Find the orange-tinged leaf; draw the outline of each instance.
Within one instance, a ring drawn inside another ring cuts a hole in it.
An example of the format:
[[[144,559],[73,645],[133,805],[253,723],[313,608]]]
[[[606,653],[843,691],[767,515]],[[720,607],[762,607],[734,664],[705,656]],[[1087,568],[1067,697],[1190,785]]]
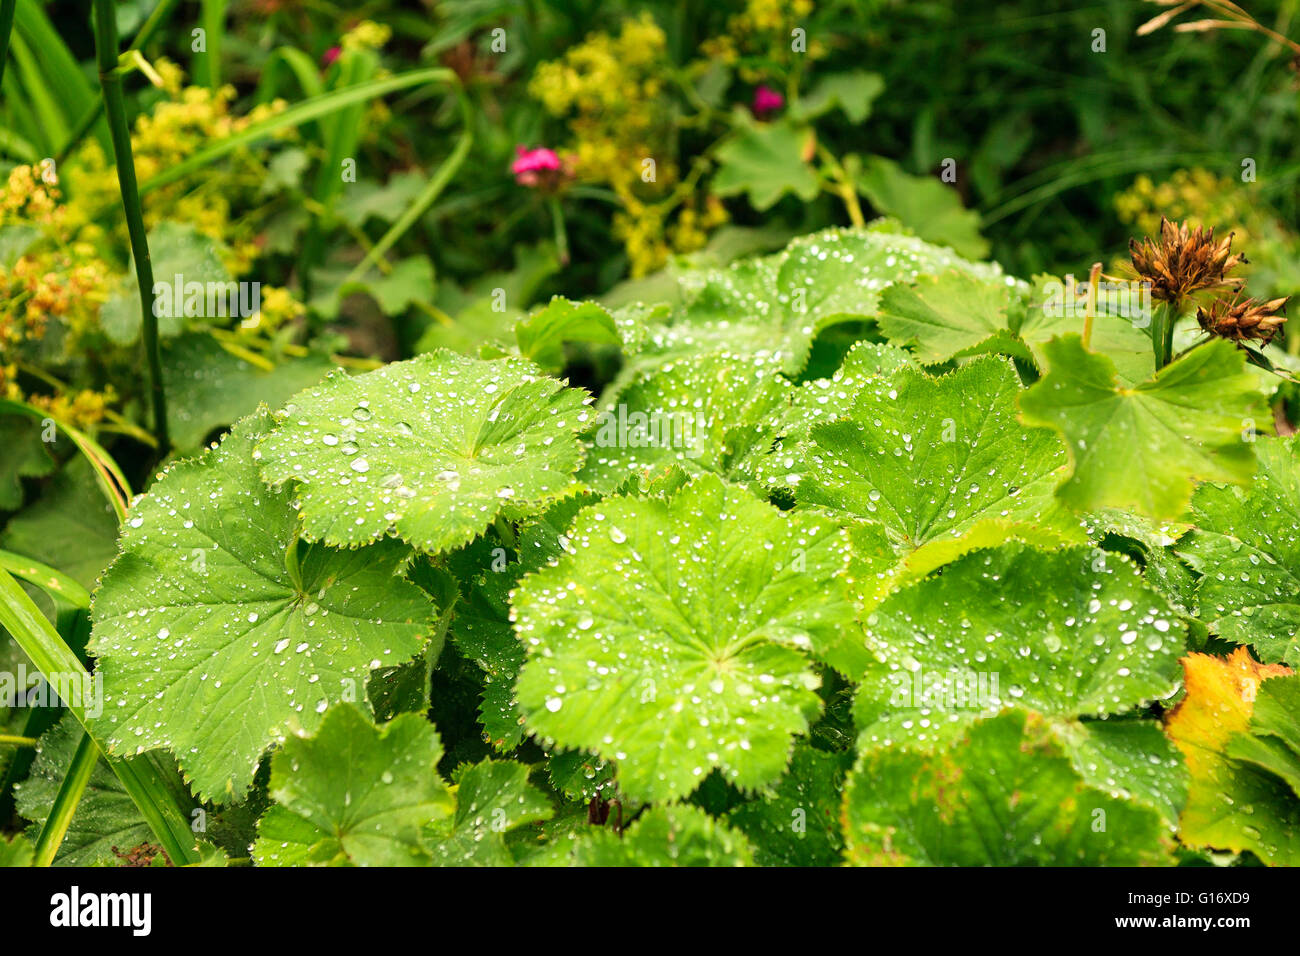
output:
[[[1292,673],[1286,665],[1257,663],[1245,647],[1238,647],[1227,659],[1194,652],[1183,659],[1187,696],[1169,716],[1165,728],[1185,757],[1190,777],[1188,800],[1180,821],[1180,838],[1190,846],[1253,852],[1268,864],[1290,865],[1300,864],[1300,803],[1281,780],[1268,773],[1227,756],[1228,741],[1236,734],[1249,733],[1255,699],[1262,681]]]

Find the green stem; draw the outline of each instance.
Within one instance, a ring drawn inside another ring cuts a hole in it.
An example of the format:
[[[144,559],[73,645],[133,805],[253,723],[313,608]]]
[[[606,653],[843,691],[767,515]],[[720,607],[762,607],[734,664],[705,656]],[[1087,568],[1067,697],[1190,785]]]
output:
[[[3,81],[4,70],[7,58],[9,42],[15,17],[16,5],[16,0],[0,0],[0,82]]]
[[[469,103],[464,94],[458,91],[458,96],[462,125],[462,134],[453,150],[416,198],[347,276],[343,284],[360,280],[426,211],[445,188],[465,160],[473,141],[472,115]]]
[[[569,265],[569,252],[566,226],[562,208],[557,197],[551,196],[547,201],[553,224],[554,238],[556,244],[559,261],[561,265]]]
[[[83,115],[55,157],[56,166],[61,166],[64,161],[86,136],[102,114],[104,107],[104,101],[101,93]],[[161,0],[138,32],[127,50],[141,50],[161,27],[172,8],[176,6],[178,0]]]
[[[21,736],[4,734],[0,734],[0,746],[11,746],[25,748],[32,748],[36,746],[37,742],[36,738]]]
[[[33,865],[39,867],[51,866],[69,828],[78,805],[99,759],[100,752],[89,733],[84,732],[37,839]]]
[[[1173,360],[1173,336],[1176,323],[1181,314],[1181,303],[1177,302],[1161,303],[1154,311],[1152,323],[1152,342],[1155,365],[1155,371],[1159,372]]]
[[[506,546],[513,549],[517,548],[517,539],[513,530],[503,516],[499,515],[494,520],[493,525],[498,535]]]
[[[127,223],[141,302],[143,344],[146,354],[149,389],[153,414],[153,430],[160,454],[166,454],[170,447],[158,335],[158,323],[152,307],[153,275],[135,169],[121,75],[118,68],[118,43],[114,5],[108,0],[94,0],[98,67],[113,147],[122,201]]]

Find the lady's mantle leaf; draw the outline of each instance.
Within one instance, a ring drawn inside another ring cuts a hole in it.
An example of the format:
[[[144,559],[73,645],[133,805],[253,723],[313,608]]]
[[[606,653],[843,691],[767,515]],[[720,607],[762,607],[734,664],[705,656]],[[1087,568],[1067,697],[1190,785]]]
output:
[[[456,809],[453,819],[436,823],[427,829],[436,866],[510,866],[515,862],[506,845],[506,833],[522,825],[550,819],[555,809],[544,794],[528,782],[528,765],[515,761],[489,760],[463,768],[453,775],[456,786]]]
[[[1198,488],[1191,502],[1196,527],[1174,547],[1201,575],[1196,591],[1200,615],[1225,639],[1252,646],[1263,660],[1300,666],[1300,538],[1300,444],[1296,439],[1276,440],[1264,437],[1258,443],[1259,468],[1246,489],[1207,485]]]
[[[1237,734],[1229,743],[1228,754],[1236,759],[1252,762],[1285,780],[1300,800],[1300,675],[1292,675],[1268,680],[1261,685],[1252,716],[1249,734]]]
[[[816,679],[801,649],[834,660],[846,644],[861,645],[842,581],[849,558],[845,533],[825,519],[787,515],[712,476],[701,476],[668,500],[615,498],[581,511],[569,536],[569,551],[555,565],[525,579],[513,597],[518,633],[529,651],[516,690],[530,730],[563,746],[588,750],[619,763],[619,783],[628,794],[648,800],[675,799],[692,791],[715,766],[735,785],[752,789],[777,779],[786,766],[793,734],[805,732],[819,705]]]
[[[996,336],[1026,359],[1030,357],[1028,349],[1011,336],[1007,316],[1012,290],[1005,282],[982,282],[960,272],[953,271],[937,276],[921,277],[915,285],[895,284],[886,289],[881,298],[879,324],[886,336],[897,344],[915,343],[918,359],[924,363],[940,362],[965,354]]]
[[[1178,518],[1186,509],[1195,479],[1241,483],[1249,478],[1254,468],[1253,446],[1244,436],[1253,437],[1253,422],[1267,420],[1267,411],[1252,375],[1246,371],[1242,353],[1226,340],[1214,340],[1193,350],[1133,389],[1120,384],[1114,364],[1108,357],[1086,350],[1076,334],[1047,342],[1042,350],[1051,371],[1020,397],[1021,414],[1026,423],[1054,428],[1064,436],[1073,464],[1073,473],[1056,492],[1066,504],[1083,511],[1108,507],[1130,509],[1158,518]]]
[[[296,726],[314,730],[329,702],[363,697],[366,676],[372,669],[400,664],[418,652],[434,611],[421,590],[396,575],[409,551],[394,541],[355,551],[337,551],[317,545],[300,550],[288,491],[270,491],[259,481],[252,448],[270,426],[268,415],[246,418],[219,446],[197,459],[173,466],[133,505],[121,539],[122,553],[106,572],[93,606],[92,653],[98,658],[106,695],[100,730],[117,752],[169,747],[202,796],[220,801],[240,795],[251,781],[264,749]]]
[[[452,814],[452,797],[435,769],[444,752],[435,727],[421,715],[403,714],[376,729],[355,706],[332,707],[313,737],[291,737],[273,758],[270,792],[276,803],[262,819],[252,853],[258,865],[301,865],[305,864],[395,866],[430,863],[430,855],[420,837],[423,828]]]
[[[565,388],[525,359],[478,360],[441,350],[355,377],[338,374],[294,397],[278,416],[279,424],[258,447],[263,476],[277,486],[293,479],[307,537],[347,547],[368,543],[391,531],[422,549],[435,552],[465,544],[483,531],[506,506],[537,508],[567,492],[583,455],[576,436],[591,418],[583,391]]]
[[[28,867],[32,866],[34,856],[33,845],[22,834],[16,834],[11,837],[0,834],[0,868]]]
[[[908,367],[868,381],[856,392],[856,400],[845,419],[815,425],[803,454],[803,471],[791,470],[785,477],[801,503],[848,514],[880,526],[897,556],[929,569],[938,565],[920,552],[933,550],[944,562],[965,549],[956,542],[967,538],[975,547],[1008,539],[1018,525],[1040,537],[1043,530],[1060,539],[1074,533],[1074,520],[1053,506],[1052,489],[1066,458],[1058,438],[1043,430],[1023,428],[1015,419],[1015,398],[1020,390],[1014,371],[1006,360],[981,357],[938,379]],[[768,484],[780,484],[775,475]]]
[[[731,479],[743,479],[769,449],[775,436],[772,428],[784,416],[793,388],[771,361],[722,351],[670,360],[617,393],[596,418],[597,427],[590,433],[587,463],[579,477],[590,487],[611,492],[630,476],[677,463],[690,475],[711,472]]]
[[[674,310],[665,324],[652,328],[641,347],[646,354],[694,353],[702,348],[726,348],[736,352],[769,352],[786,373],[795,374],[805,366],[814,337],[823,330],[840,323],[871,318],[877,314],[882,291],[894,283],[914,281],[918,276],[956,270],[970,274],[972,281],[1003,282],[998,266],[968,262],[948,250],[909,236],[873,228],[862,230],[832,229],[799,238],[775,256],[738,261],[726,269],[684,274],[681,278],[685,305]]]
[[[848,860],[861,865],[1130,865],[1168,861],[1163,826],[1156,811],[1089,786],[1074,769],[1046,721],[1036,715],[1013,712],[977,722],[957,743],[935,754],[873,749],[863,754],[850,776],[844,806]]]
[[[535,865],[561,865],[595,867],[713,867],[754,865],[754,850],[743,834],[715,820],[702,810],[689,805],[652,807],[642,815],[620,836],[607,828],[589,828],[564,834],[554,844],[529,862]]]
[[[755,845],[756,862],[764,866],[833,866],[840,862],[843,846],[839,817],[843,780],[851,754],[825,752],[802,743],[795,750],[789,770],[772,792],[738,806],[727,814],[727,822],[745,833]]]
[[[1147,586],[1137,571],[1118,555],[1099,561],[1095,552],[1078,547],[1048,553],[1015,543],[964,555],[939,574],[895,592],[867,617],[868,640],[887,668],[865,680],[854,714],[866,737],[880,742],[941,740],[952,732],[944,725],[961,723],[1014,705],[1053,717],[1104,716],[1124,713],[1175,690],[1186,628],[1162,596]]]
[[[1262,768],[1254,761],[1233,759],[1233,744],[1239,735],[1250,734],[1252,713],[1264,685],[1291,673],[1284,665],[1256,663],[1242,646],[1226,659],[1196,653],[1183,659],[1187,695],[1168,719],[1166,729],[1185,756],[1191,779],[1188,801],[1181,819],[1179,838],[1189,846],[1253,852],[1267,863],[1290,866],[1300,865],[1300,800],[1284,779]]]

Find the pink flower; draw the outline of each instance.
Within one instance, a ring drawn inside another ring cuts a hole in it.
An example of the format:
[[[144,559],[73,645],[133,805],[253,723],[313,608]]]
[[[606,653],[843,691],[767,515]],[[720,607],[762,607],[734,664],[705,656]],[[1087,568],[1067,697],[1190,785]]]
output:
[[[781,93],[765,85],[760,85],[755,91],[752,109],[755,115],[762,119],[768,115],[781,109],[784,105],[785,100]]]
[[[543,186],[552,189],[567,172],[566,165],[554,151],[545,147],[529,149],[523,146],[517,146],[517,157],[510,167],[519,185],[531,187]]]
[[[330,48],[323,54],[321,62],[323,68],[327,68],[333,64],[339,57],[341,53],[341,47],[336,45]]]

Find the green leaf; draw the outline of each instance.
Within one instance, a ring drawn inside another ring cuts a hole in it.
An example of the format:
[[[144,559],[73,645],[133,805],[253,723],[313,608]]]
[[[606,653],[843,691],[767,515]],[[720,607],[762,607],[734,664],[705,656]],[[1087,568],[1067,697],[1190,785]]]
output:
[[[230,425],[255,410],[260,403],[275,408],[296,392],[319,381],[334,365],[326,357],[316,354],[282,361],[271,371],[255,367],[224,349],[209,335],[197,333],[179,336],[164,352],[165,380],[167,385],[169,433],[175,446],[182,450],[197,450],[215,429]]]
[[[22,506],[23,498],[22,478],[41,477],[52,473],[56,465],[47,444],[41,440],[42,425],[32,418],[5,415],[0,421],[0,447],[5,448],[5,454],[0,457],[0,511],[16,510]]]
[[[1011,288],[1005,283],[984,283],[958,272],[951,272],[936,276],[921,277],[915,285],[893,284],[881,296],[879,323],[881,329],[890,340],[898,344],[915,343],[918,359],[925,364],[941,362],[967,353],[996,336],[1017,354],[1029,359],[1028,350],[1012,338],[1008,328],[1007,311],[1011,303]]]
[[[271,424],[265,413],[246,419],[214,450],[173,466],[132,507],[121,541],[122,554],[106,572],[93,606],[92,650],[104,680],[105,712],[97,727],[116,752],[169,747],[201,795],[222,803],[244,793],[267,746],[297,729],[314,730],[330,702],[357,698],[370,671],[413,658],[431,629],[432,608],[423,592],[397,575],[409,552],[395,541],[349,552],[299,544],[289,492],[268,490],[259,482],[252,449]],[[195,713],[211,715],[209,720],[194,721]]]
[[[716,152],[719,167],[712,181],[713,192],[720,197],[746,193],[755,209],[763,213],[788,193],[793,193],[806,203],[814,199],[821,190],[813,168],[805,159],[803,154],[812,132],[806,127],[784,119],[770,124],[754,124],[742,127],[734,137],[722,145]]]
[[[187,320],[220,319],[233,315],[236,310],[229,307],[231,299],[238,296],[228,271],[222,260],[220,243],[190,225],[164,220],[149,230],[148,248],[155,279],[152,299],[160,336],[165,338],[178,335],[193,323]],[[102,306],[100,316],[101,326],[110,340],[119,345],[130,345],[139,338],[141,326],[139,286],[133,269],[116,292]],[[225,316],[208,314],[208,284],[220,284],[227,295]],[[191,283],[200,283],[201,293],[195,296]]]
[[[920,275],[957,270],[988,282],[1005,281],[997,265],[971,263],[948,250],[880,227],[858,230],[831,229],[799,238],[774,256],[743,260],[726,269],[684,274],[681,278],[684,304],[669,313],[667,327],[651,327],[642,343],[628,345],[648,355],[693,355],[704,349],[726,349],[737,353],[770,352],[787,374],[796,374],[804,367],[813,341],[820,332],[838,324],[876,317],[882,292],[896,281],[912,282]]]
[[[520,826],[550,819],[555,810],[544,794],[528,782],[528,766],[515,761],[486,760],[464,768],[454,775],[456,811],[449,825],[437,824],[430,827],[435,866],[509,866],[515,862],[506,844],[507,834]]]
[[[1114,361],[1119,382],[1126,386],[1136,386],[1153,376],[1154,364],[1150,333],[1151,315],[1141,315],[1134,302],[1124,302],[1117,292],[1112,303],[1110,294],[1098,294],[1089,347]],[[1024,318],[1017,331],[1032,352],[1035,363],[1041,368],[1048,364],[1044,348],[1054,338],[1082,332],[1085,323],[1086,283],[1074,285],[1076,299],[1071,303],[1066,283],[1054,276],[1040,275],[1033,278],[1033,293]]]
[[[895,162],[880,156],[868,156],[862,163],[862,168],[857,177],[857,188],[881,214],[897,218],[918,236],[926,241],[950,246],[960,254],[971,259],[982,259],[988,254],[989,244],[979,233],[980,218],[976,212],[963,208],[958,192],[932,176],[916,176],[906,173]]]
[[[445,350],[353,377],[336,374],[296,397],[277,414],[278,426],[257,447],[263,475],[276,486],[293,480],[307,537],[346,547],[371,542],[390,532],[431,553],[454,548],[478,536],[506,506],[535,511],[568,492],[583,455],[575,434],[591,419],[584,393],[543,376],[536,366],[522,359],[472,360]]]
[[[33,865],[33,847],[29,840],[21,834],[15,834],[11,836],[0,835],[0,868],[29,867]]]
[[[1251,375],[1245,369],[1242,354],[1230,341],[1215,340],[1194,349],[1133,389],[1120,383],[1114,363],[1106,356],[1085,350],[1076,334],[1052,340],[1043,349],[1050,371],[1021,397],[1022,418],[1026,423],[1054,428],[1065,438],[1073,469],[1056,493],[1067,505],[1083,511],[1109,507],[1134,510],[1156,518],[1178,518],[1186,509],[1195,479],[1244,483],[1255,469],[1253,446],[1242,438],[1249,424],[1266,420],[1267,409]]]
[[[686,359],[668,361],[619,390],[604,403],[588,440],[587,462],[579,476],[584,484],[603,493],[612,492],[631,475],[639,476],[677,464],[689,475],[712,473],[739,481],[751,476],[774,440],[773,425],[782,418],[793,388],[771,360],[723,352],[705,352]]]
[[[1278,749],[1261,761],[1260,746],[1294,742],[1270,733],[1279,727],[1277,711],[1294,705],[1296,693],[1293,685],[1268,694],[1261,726],[1266,735],[1258,738],[1252,712],[1272,683],[1295,679],[1284,665],[1256,663],[1245,647],[1238,647],[1227,659],[1194,652],[1184,659],[1186,695],[1167,720],[1166,731],[1185,756],[1190,776],[1189,796],[1180,821],[1179,838],[1188,846],[1252,852],[1269,865],[1300,866],[1300,797],[1288,781],[1287,764],[1278,762],[1284,756]],[[1293,712],[1285,717],[1286,726],[1295,721]]]
[[[872,104],[885,88],[884,80],[879,74],[863,71],[851,71],[843,73],[831,74],[819,79],[810,92],[792,105],[792,112],[797,118],[807,120],[814,119],[837,107],[841,109],[851,123],[860,124],[870,116]]]
[[[1200,574],[1195,593],[1200,615],[1216,633],[1227,640],[1251,646],[1262,660],[1300,666],[1300,532],[1300,445],[1296,438],[1276,439],[1261,437],[1257,446],[1258,469],[1248,487],[1200,485],[1192,498],[1193,530],[1179,540],[1174,549]]]
[[[935,754],[878,749],[864,753],[850,775],[844,799],[848,861],[860,865],[1108,865],[1125,866],[1169,862],[1164,827],[1156,811],[1088,785],[1075,771],[1047,722],[1035,715],[1015,712],[977,722],[962,738]]]
[[[323,865],[394,866],[427,865],[432,859],[421,837],[423,828],[452,814],[452,797],[435,769],[444,752],[436,730],[422,715],[403,714],[376,729],[354,705],[332,707],[312,737],[292,736],[272,759],[270,792],[275,804],[260,821],[252,856],[259,865]]]
[[[565,360],[564,346],[566,342],[578,341],[600,345],[622,346],[623,340],[610,313],[600,304],[590,301],[576,303],[560,297],[554,297],[546,306],[515,325],[514,333],[521,354],[551,373],[557,373],[563,368]]]
[[[1282,778],[1300,800],[1300,676],[1293,675],[1264,681],[1260,686],[1250,724],[1250,733],[1237,733],[1229,740],[1227,754],[1235,759],[1250,762]]]
[[[124,853],[141,844],[154,841],[153,833],[123,785],[102,759],[97,762],[55,859],[55,865],[72,866],[120,865],[114,848]],[[80,724],[70,715],[66,715],[40,738],[36,759],[26,780],[15,787],[16,807],[19,816],[43,826],[84,733]],[[177,793],[185,790],[173,766],[168,782]]]
[[[435,287],[434,266],[427,256],[412,256],[395,263],[387,273],[372,270],[359,278],[351,279],[352,267],[343,266],[313,270],[314,293],[309,304],[312,310],[328,320],[337,318],[345,298],[354,294],[366,294],[372,298],[385,316],[401,316],[413,303],[433,301]]]
[[[801,650],[836,661],[860,643],[842,581],[849,554],[841,529],[815,516],[790,517],[709,475],[682,488],[670,500],[614,498],[581,511],[569,536],[569,548],[556,564],[526,578],[513,597],[518,632],[529,652],[515,691],[531,732],[568,748],[583,749],[617,762],[621,789],[647,801],[673,799],[690,793],[715,766],[733,785],[751,789],[775,781],[786,767],[794,734],[806,732],[821,703],[813,691],[818,682]]]
[[[707,815],[704,811],[688,805],[649,808],[621,836],[606,829],[589,828],[570,835],[532,862],[553,866],[560,865],[598,867],[699,867],[750,866],[754,864],[754,850],[744,835]]]
[[[53,479],[42,496],[10,520],[0,537],[0,547],[47,562],[89,590],[93,588],[103,570],[117,554],[118,523],[115,513],[98,492],[94,472],[85,458],[80,455],[67,463]]]
[[[976,717],[1010,707],[1030,709],[1051,718],[1101,717],[1129,712],[1152,700],[1167,698],[1176,689],[1185,628],[1163,597],[1148,587],[1135,568],[1124,559],[1083,548],[1046,552],[1015,543],[962,556],[932,577],[898,590],[872,611],[865,621],[870,646],[885,664],[866,675],[855,706],[855,723],[864,728],[862,740],[881,744],[914,743],[929,746],[945,741]]]
[[[727,813],[727,823],[745,833],[754,845],[756,862],[763,866],[834,866],[840,863],[843,845],[839,819],[843,781],[850,759],[848,754],[823,752],[803,743],[795,749],[789,770],[769,794],[742,804]]]
[[[792,484],[799,502],[852,516],[881,526],[895,555],[914,561],[921,574],[964,550],[962,538],[975,547],[1005,540],[1018,525],[1058,540],[1075,536],[1074,521],[1053,505],[1052,490],[1066,457],[1058,439],[1046,431],[1024,428],[1015,419],[1015,400],[1021,389],[1009,361],[981,357],[937,379],[911,368],[901,368],[889,376],[869,379],[857,391],[846,418],[812,426],[811,439],[786,476],[769,475],[769,485]]]
[[[485,572],[471,583],[467,594],[458,604],[451,634],[461,652],[473,660],[485,673],[485,685],[479,713],[489,743],[500,752],[510,752],[520,744],[523,735],[522,718],[514,702],[514,683],[526,654],[511,625],[508,599],[511,589],[519,582],[519,571],[516,565],[508,569]]]

